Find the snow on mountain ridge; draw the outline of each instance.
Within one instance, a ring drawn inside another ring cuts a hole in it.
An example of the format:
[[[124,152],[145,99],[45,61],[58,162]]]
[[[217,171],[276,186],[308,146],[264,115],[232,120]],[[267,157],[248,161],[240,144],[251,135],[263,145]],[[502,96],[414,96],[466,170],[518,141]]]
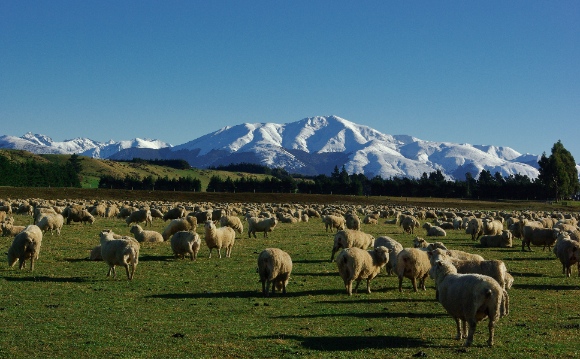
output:
[[[57,142],[47,136],[28,133],[19,138],[11,136],[0,136],[0,148],[18,148],[37,153],[74,153],[99,158],[130,159],[134,157],[151,158],[174,158],[185,159],[194,166],[201,167],[242,162],[254,162],[273,167],[282,167],[291,172],[307,174],[328,174],[334,166],[344,167],[350,173],[362,173],[368,176],[392,177],[396,176],[419,177],[424,173],[440,170],[450,179],[464,179],[465,173],[470,171],[476,177],[482,169],[500,172],[503,176],[518,173],[534,178],[538,175],[537,165],[533,155],[522,155],[510,148],[490,145],[477,145],[424,141],[408,135],[386,135],[367,126],[357,124],[336,116],[316,116],[285,124],[267,123],[247,123],[225,127],[178,146],[172,146],[162,141],[136,138],[132,140],[100,142],[82,138]]]

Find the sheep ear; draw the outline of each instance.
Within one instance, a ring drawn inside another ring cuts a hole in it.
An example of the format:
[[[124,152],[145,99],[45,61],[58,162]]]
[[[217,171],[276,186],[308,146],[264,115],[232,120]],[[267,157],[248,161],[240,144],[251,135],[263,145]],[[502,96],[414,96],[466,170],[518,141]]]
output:
[[[441,267],[442,265],[442,261],[438,261],[436,262],[437,266]]]
[[[446,255],[451,256],[452,256],[452,254],[449,250],[448,252],[447,250]]]

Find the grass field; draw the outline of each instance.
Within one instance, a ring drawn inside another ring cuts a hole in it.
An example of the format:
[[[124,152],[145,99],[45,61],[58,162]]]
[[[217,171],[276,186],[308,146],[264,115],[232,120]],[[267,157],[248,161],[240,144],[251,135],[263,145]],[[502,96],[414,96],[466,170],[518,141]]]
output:
[[[174,260],[168,242],[157,244],[142,244],[139,264],[133,281],[127,281],[123,269],[119,270],[117,279],[108,278],[106,263],[87,261],[89,250],[98,244],[98,232],[108,227],[121,234],[130,234],[123,219],[99,219],[92,225],[71,224],[63,228],[61,236],[45,234],[39,259],[33,273],[4,265],[0,271],[0,357],[88,358],[118,357],[123,358],[269,358],[273,357],[344,358],[406,358],[424,356],[432,358],[573,358],[579,355],[578,335],[580,327],[580,281],[575,268],[571,278],[564,278],[559,262],[552,253],[536,247],[534,252],[522,252],[518,240],[512,249],[480,249],[463,231],[450,231],[443,241],[448,247],[480,254],[487,259],[502,259],[516,280],[510,292],[510,315],[499,320],[496,330],[496,346],[487,348],[487,320],[478,325],[473,346],[464,351],[461,342],[455,340],[455,323],[435,299],[433,280],[427,279],[427,290],[414,293],[408,280],[404,281],[404,293],[397,292],[398,280],[383,273],[371,283],[372,294],[365,294],[364,289],[348,297],[334,263],[329,262],[334,234],[326,233],[320,219],[313,218],[309,223],[279,224],[268,238],[247,239],[247,233],[239,235],[230,258],[207,257],[209,252],[203,241],[198,261]],[[294,266],[286,297],[278,294],[268,298],[262,298],[256,267],[257,254],[266,247],[278,247],[290,253]],[[414,236],[402,233],[400,228],[382,222],[378,225],[363,225],[363,230],[376,236],[387,235],[410,247]],[[31,224],[31,217],[16,215],[17,224]],[[2,249],[5,254],[12,238],[1,237]],[[166,223],[156,219],[152,228],[161,232]]]

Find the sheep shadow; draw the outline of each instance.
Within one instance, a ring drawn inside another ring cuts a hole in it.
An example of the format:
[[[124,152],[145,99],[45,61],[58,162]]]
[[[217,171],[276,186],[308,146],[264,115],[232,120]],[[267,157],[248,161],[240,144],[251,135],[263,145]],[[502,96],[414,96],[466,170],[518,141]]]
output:
[[[81,277],[59,277],[37,276],[32,276],[30,277],[24,277],[20,278],[10,277],[4,277],[5,280],[11,282],[42,282],[63,283],[78,283],[93,282]]]
[[[350,313],[345,313],[339,314],[335,313],[329,314],[316,314],[302,315],[280,316],[274,316],[275,319],[290,319],[295,318],[308,319],[323,318],[334,317],[332,318],[341,317],[346,317],[350,318],[353,317],[361,319],[392,318],[426,319],[443,318],[443,317],[448,318],[449,314],[437,313],[429,313],[397,312],[381,311],[383,312]]]
[[[529,290],[553,290],[557,291],[562,290],[562,291],[569,290],[579,290],[580,286],[576,285],[571,285],[567,286],[563,285],[550,285],[530,284],[515,284],[511,287],[518,289]]]
[[[146,296],[143,298],[170,299],[190,299],[213,298],[266,298],[262,295],[261,288],[258,288],[254,291],[221,292],[212,292],[190,293],[179,293],[157,294]],[[285,295],[278,292],[272,294],[267,298],[287,298],[320,295],[332,295],[343,294],[342,290],[319,290],[313,291],[293,292],[289,291]]]
[[[505,258],[505,261],[539,261],[550,260],[548,261],[556,260],[557,258],[553,256],[549,256],[551,257],[529,257],[525,258],[521,257],[516,258],[510,257]]]
[[[65,261],[69,263],[86,262],[92,262],[95,260],[92,260],[88,257],[84,257],[86,258],[64,258],[64,262]]]
[[[329,273],[321,272],[302,272],[294,273],[293,271],[292,275],[293,277],[304,276],[322,277],[326,276],[339,277],[339,273],[337,272],[327,272]]]
[[[315,259],[311,260],[307,259],[297,260],[292,259],[293,263],[310,264],[328,263],[333,263],[326,259]]]
[[[301,346],[306,349],[327,352],[337,351],[346,352],[350,352],[367,349],[389,349],[398,348],[425,347],[431,345],[431,343],[416,338],[389,336],[359,336],[337,337],[326,337],[316,336],[316,337],[293,335],[283,335],[283,339],[290,339],[299,342]],[[277,340],[281,339],[281,335],[268,335],[266,336],[253,337],[253,339],[258,339]]]
[[[415,299],[407,298],[395,298],[373,299],[364,299],[364,298],[352,300],[352,297],[346,296],[343,290],[342,294],[345,295],[345,300],[340,300],[318,301],[318,303],[323,304],[345,304],[349,305],[353,303],[374,304],[397,303],[408,303],[431,302],[438,302],[433,298],[419,298]],[[350,298],[348,301],[346,298]]]
[[[523,277],[534,277],[532,278],[544,277],[544,274],[538,273],[532,273],[520,272],[516,272],[508,271],[514,278]]]
[[[174,261],[176,257],[172,256],[168,256],[158,255],[157,256],[153,255],[142,255],[144,256],[139,256],[139,261],[148,262],[148,261],[167,262]]]

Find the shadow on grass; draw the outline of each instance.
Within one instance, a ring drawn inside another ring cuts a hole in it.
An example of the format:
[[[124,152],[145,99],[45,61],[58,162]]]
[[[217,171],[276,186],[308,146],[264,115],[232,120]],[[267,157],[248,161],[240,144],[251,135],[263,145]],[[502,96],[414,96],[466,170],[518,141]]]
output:
[[[544,274],[540,273],[533,273],[519,272],[515,272],[509,271],[509,272],[514,278],[521,277],[544,277]]]
[[[251,297],[266,299],[262,296],[260,284],[255,291],[216,292],[190,293],[176,293],[160,294],[145,296],[145,298],[170,299],[188,299],[211,298],[253,298]],[[294,292],[288,291],[285,295],[278,292],[271,294],[269,298],[287,298],[320,295],[334,295],[343,294],[342,290],[335,289],[331,290],[322,290],[310,291]]]
[[[543,260],[549,261],[547,260],[552,261],[558,259],[552,255],[553,256],[548,256],[547,253],[545,257],[532,257],[512,258],[506,258],[503,260],[508,261],[545,261]]]
[[[515,284],[514,283],[513,288],[526,290],[579,290],[580,286],[576,285],[564,286],[566,285],[561,285],[531,284]]]
[[[72,282],[77,283],[91,282],[91,280],[87,280],[87,278],[77,277],[59,277],[37,276],[31,276],[29,277],[23,277],[19,278],[11,277],[4,277],[5,280],[12,282],[45,282],[64,283],[68,283]]]
[[[322,259],[312,260],[304,259],[302,260],[293,260],[293,263],[311,264],[326,263],[333,263],[327,259]]]
[[[304,272],[300,272],[294,273],[293,271],[292,276],[306,276],[321,277],[328,276],[335,277],[339,277],[339,273],[337,272],[327,272],[329,273],[321,272],[310,272],[312,273]]]
[[[272,318],[281,319],[291,319],[296,318],[309,319],[316,318],[339,317],[354,317],[362,319],[389,318],[401,318],[424,319],[443,318],[447,318],[450,316],[447,314],[439,313],[435,313],[395,312],[384,311],[377,313],[378,312],[370,313],[372,312],[362,313],[331,313],[317,314],[299,315],[279,316],[275,316]]]
[[[320,337],[289,335],[270,335],[268,336],[253,337],[253,339],[264,339],[273,340],[288,339],[298,341],[302,347],[311,350],[323,351],[327,352],[336,351],[354,351],[368,349],[410,348],[413,347],[424,347],[430,345],[430,343],[416,338],[389,336],[359,336],[337,337]]]
[[[166,262],[171,261],[175,261],[175,257],[173,256],[166,256],[158,255],[160,256],[148,255],[140,255],[139,257],[139,261],[147,262],[148,261],[156,261],[161,262],[165,261]],[[187,258],[189,262],[189,257],[187,257]]]
[[[432,298],[419,298],[415,299],[407,298],[393,298],[377,299],[379,298],[367,299],[363,298],[362,296],[367,296],[367,294],[361,294],[361,298],[360,299],[351,300],[352,297],[348,297],[344,291],[344,298],[349,298],[344,300],[328,301],[320,301],[317,303],[324,304],[344,304],[349,305],[353,303],[375,304],[396,303],[406,303],[429,302],[437,302],[434,297]],[[353,296],[357,296],[354,293]]]
[[[83,257],[85,258],[66,258],[63,260],[70,263],[83,262],[95,262],[87,257]]]

